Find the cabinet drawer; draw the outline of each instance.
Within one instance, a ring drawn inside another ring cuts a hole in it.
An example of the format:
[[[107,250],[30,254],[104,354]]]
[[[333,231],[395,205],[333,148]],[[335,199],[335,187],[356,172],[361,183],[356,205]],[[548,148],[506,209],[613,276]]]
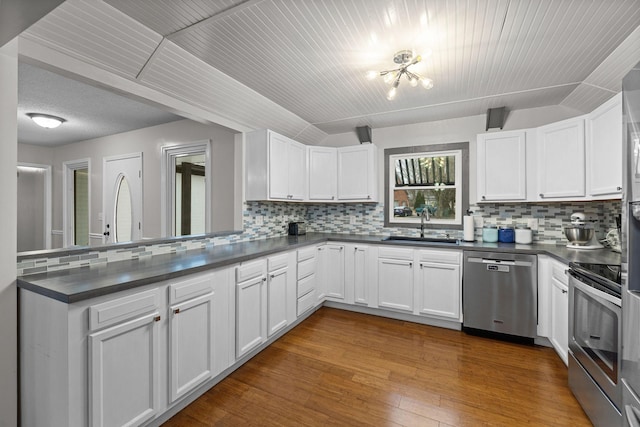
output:
[[[297,261],[299,262],[314,258],[315,258],[316,251],[316,247],[308,247],[310,248],[301,249],[297,251]]]
[[[567,286],[568,286],[568,277],[565,272],[568,268],[569,267],[561,263],[555,261],[553,262],[552,263],[552,277],[556,279],[561,283]]]
[[[267,258],[268,270],[269,272],[273,272],[279,269],[286,267],[288,264],[288,253],[281,254]]]
[[[393,259],[413,261],[413,250],[411,249],[397,248],[393,248],[381,247],[378,251],[379,258]]]
[[[461,252],[457,251],[450,251],[428,250],[420,250],[418,253],[419,258],[419,262],[430,262],[437,263],[456,264],[460,264],[461,260]]]
[[[312,258],[298,263],[297,279],[299,280],[312,274],[316,272],[316,259]]]
[[[302,279],[298,280],[297,287],[297,297],[301,297],[305,295],[316,288],[316,275],[312,274]]]
[[[237,267],[236,272],[236,282],[239,283],[258,277],[265,274],[265,267],[264,260],[257,260],[259,261],[250,262]]]
[[[158,309],[160,302],[159,288],[138,293],[89,307],[89,329],[93,331],[132,319],[132,318],[152,312]]]
[[[172,305],[178,303],[203,295],[210,293],[214,290],[213,275],[209,274],[205,274],[198,277],[192,278],[173,284],[169,286],[169,304]]]
[[[316,294],[315,290],[314,290],[299,298],[298,297],[297,306],[297,315],[299,316],[306,311],[307,311],[313,307],[316,299]]]

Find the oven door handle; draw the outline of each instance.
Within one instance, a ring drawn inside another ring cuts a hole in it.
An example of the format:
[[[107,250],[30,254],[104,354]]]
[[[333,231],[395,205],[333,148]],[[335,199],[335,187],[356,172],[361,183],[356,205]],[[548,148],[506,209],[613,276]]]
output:
[[[569,283],[570,285],[597,300],[603,304],[607,306],[611,306],[615,307],[619,310],[621,306],[621,299],[615,297],[615,296],[607,294],[596,289],[583,282],[576,277],[569,271],[570,280]]]

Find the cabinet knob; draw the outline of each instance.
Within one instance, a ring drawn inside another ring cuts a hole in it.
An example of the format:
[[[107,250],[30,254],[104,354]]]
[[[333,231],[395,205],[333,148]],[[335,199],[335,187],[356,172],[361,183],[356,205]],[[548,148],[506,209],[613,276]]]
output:
[[[544,198],[545,197],[543,193],[540,193],[539,196],[540,198]]]
[[[180,309],[178,308],[173,310],[174,314],[178,314],[180,313]]]
[[[154,321],[157,322],[161,320],[161,316],[156,316],[155,318],[154,316]]]
[[[369,195],[368,194],[367,199],[371,199],[371,196]]]
[[[262,280],[264,282],[268,279],[265,277],[263,277]]]
[[[409,267],[411,268],[413,263],[411,262],[409,262]]]
[[[332,195],[331,200],[334,200],[335,198],[335,196],[333,196]]]
[[[483,195],[482,198],[482,200],[486,200],[486,196]]]

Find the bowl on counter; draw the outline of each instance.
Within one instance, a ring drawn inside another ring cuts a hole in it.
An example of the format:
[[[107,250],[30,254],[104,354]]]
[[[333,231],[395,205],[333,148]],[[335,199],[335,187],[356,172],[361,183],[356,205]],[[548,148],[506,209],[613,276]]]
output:
[[[583,226],[565,226],[564,229],[565,236],[566,236],[570,243],[580,245],[585,245],[590,242],[594,234],[595,229],[591,228],[587,228]]]

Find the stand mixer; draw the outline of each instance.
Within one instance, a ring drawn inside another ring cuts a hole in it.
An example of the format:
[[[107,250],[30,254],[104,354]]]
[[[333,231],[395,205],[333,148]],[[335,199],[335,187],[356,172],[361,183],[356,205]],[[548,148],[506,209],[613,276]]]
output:
[[[595,224],[597,220],[586,219],[585,213],[580,212],[575,212],[570,216],[571,226],[565,226],[564,231],[565,235],[569,241],[566,248],[579,249],[600,249],[604,246],[598,241],[595,230]]]

